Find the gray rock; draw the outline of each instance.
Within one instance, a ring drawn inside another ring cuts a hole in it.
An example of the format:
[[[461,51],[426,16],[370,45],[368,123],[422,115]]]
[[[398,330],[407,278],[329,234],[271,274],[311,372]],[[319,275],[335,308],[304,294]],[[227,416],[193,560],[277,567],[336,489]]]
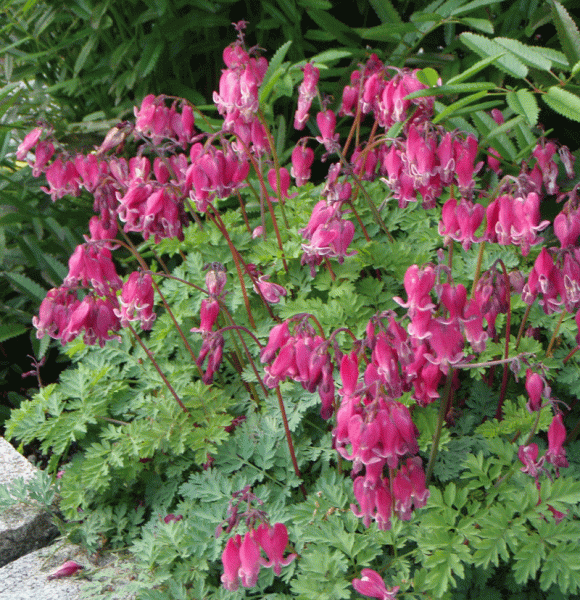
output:
[[[86,600],[105,596],[111,600],[131,600],[134,596],[136,570],[132,558],[127,555],[119,556],[111,554],[89,561],[85,551],[80,547],[61,540],[54,542],[58,532],[47,513],[25,504],[18,504],[0,513],[0,600]],[[38,471],[7,442],[0,436],[0,485],[13,483],[20,478],[27,482]],[[49,580],[48,576],[69,560],[73,560],[85,568],[71,577]]]
[[[29,508],[16,506],[17,514],[16,518],[17,522],[25,520],[20,526],[15,528],[1,528],[0,533],[0,567],[4,566],[26,554],[49,545],[59,534],[57,527],[52,523],[50,515]],[[4,524],[9,523],[9,520],[4,519]]]
[[[5,600],[79,600],[82,583],[77,577],[47,580],[49,574],[68,560],[74,560],[84,566],[87,562],[77,547],[69,544],[52,546],[32,552],[5,566],[0,569],[0,599]]]
[[[23,504],[18,504],[0,514],[0,568],[28,553],[48,545],[58,536],[58,530],[47,513]],[[37,470],[5,440],[0,437],[0,485],[13,484],[17,479],[30,480]]]

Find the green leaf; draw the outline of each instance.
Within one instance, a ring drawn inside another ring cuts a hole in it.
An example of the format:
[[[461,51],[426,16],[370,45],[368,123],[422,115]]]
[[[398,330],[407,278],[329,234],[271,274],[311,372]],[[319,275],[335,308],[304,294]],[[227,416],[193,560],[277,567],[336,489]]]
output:
[[[418,71],[416,75],[418,80],[422,83],[430,87],[438,85],[439,77],[439,73],[433,68],[428,67]]]
[[[84,66],[94,47],[97,41],[97,36],[91,36],[83,46],[80,51],[75,62],[73,73],[73,78],[77,77]]]
[[[451,16],[457,16],[481,7],[483,6],[487,6],[491,4],[497,4],[497,0],[474,0],[456,9],[451,12]]]
[[[507,103],[514,112],[525,117],[530,126],[534,126],[536,125],[539,113],[539,108],[536,100],[533,94],[529,90],[521,89],[516,92],[512,91],[508,92],[507,97]]]
[[[434,13],[423,13],[419,12],[411,14],[410,20],[414,23],[426,23],[441,22],[446,18],[440,14]]]
[[[548,89],[546,94],[542,95],[542,98],[546,104],[556,112],[574,121],[580,122],[580,98],[574,94],[557,86],[553,86]]]
[[[443,111],[438,114],[432,119],[432,123],[435,124],[441,121],[449,116],[453,114],[458,110],[474,102],[475,102],[489,93],[486,91],[481,91],[463,98],[453,103],[446,107]]]
[[[402,35],[418,31],[417,27],[412,23],[385,23],[385,24],[366,29],[362,28],[357,28],[355,31],[361,35],[364,39],[368,39],[376,41],[388,41],[394,38],[399,39]]]
[[[46,290],[41,286],[24,275],[17,273],[4,272],[3,274],[19,289],[24,292],[30,297],[41,301],[45,299],[46,294]]]
[[[476,92],[485,90],[489,90],[496,87],[495,83],[487,82],[478,82],[476,83],[466,83],[449,85],[447,84],[417,91],[409,94],[404,98],[409,99],[437,95],[453,95],[468,92]]]
[[[0,327],[0,343],[18,336],[27,332],[27,327],[23,325],[17,324],[10,324],[2,325]]]
[[[499,37],[492,40],[511,52],[528,65],[541,70],[550,71],[552,64],[550,60],[546,57],[541,48],[535,48],[524,44],[515,39]]]
[[[297,0],[297,4],[305,8],[310,9],[331,10],[332,8],[332,3],[327,0]]]
[[[289,40],[277,49],[269,63],[268,68],[263,78],[262,87],[266,86],[274,74],[282,64],[286,55],[286,54],[292,43],[292,40]]]
[[[327,12],[320,10],[313,10],[308,14],[314,22],[323,30],[331,35],[335,39],[346,46],[351,46],[354,44],[360,44],[360,38],[355,30],[346,25]]]
[[[550,5],[553,21],[558,33],[558,37],[562,45],[562,47],[570,65],[573,65],[580,60],[580,34],[574,20],[561,3],[556,0],[550,0]]]
[[[470,27],[491,35],[494,33],[494,29],[493,25],[490,21],[486,19],[476,18],[462,18],[458,20],[461,22],[461,23]]]
[[[140,76],[144,77],[150,74],[155,67],[164,48],[164,41],[158,41],[154,43],[150,36],[145,40],[144,49],[136,68],[140,75]]]
[[[489,136],[488,139],[492,139],[492,145],[499,153],[503,157],[510,160],[514,158],[517,153],[516,147],[505,134],[492,136],[491,134],[498,126],[491,116],[485,112],[481,111],[472,113],[471,118],[482,136]]]
[[[283,60],[293,40],[289,40],[279,48],[275,53],[270,62],[262,83],[260,89],[259,96],[260,102],[264,102],[278,79],[279,79],[287,69],[282,67]]]
[[[310,62],[317,63],[324,63],[342,59],[343,58],[352,56],[352,52],[347,50],[332,49],[320,53],[316,55],[311,58]]]
[[[501,57],[505,55],[505,52],[501,52],[501,53],[491,57],[485,58],[479,61],[466,70],[448,80],[447,84],[454,84],[459,83],[469,78],[493,63]]]
[[[460,34],[460,38],[463,43],[472,50],[484,58],[496,56],[504,51],[504,47],[494,41],[479,35],[468,32]],[[514,77],[522,79],[526,77],[528,73],[528,67],[516,56],[509,51],[497,59],[497,66],[506,73]]]
[[[397,11],[394,7],[390,0],[368,0],[371,6],[383,24],[387,22],[394,23],[400,23],[401,19]]]
[[[557,67],[561,69],[569,69],[570,65],[566,57],[562,52],[549,48],[542,48],[542,53]]]

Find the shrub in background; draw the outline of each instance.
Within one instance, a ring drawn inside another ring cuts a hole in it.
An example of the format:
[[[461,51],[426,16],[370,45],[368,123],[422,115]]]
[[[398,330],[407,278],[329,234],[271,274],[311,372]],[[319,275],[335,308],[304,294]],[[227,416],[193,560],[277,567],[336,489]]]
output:
[[[307,64],[286,63],[287,43],[269,61],[245,44],[243,23],[237,24],[239,40],[224,50],[225,68],[213,99],[221,118],[212,118],[184,99],[149,95],[135,112],[136,122],[112,128],[95,153],[71,153],[46,126],[31,131],[18,154],[47,178],[47,191],[57,202],[84,189],[94,197],[94,211],[86,241],[75,249],[62,284],[48,292],[34,321],[40,335],[60,339],[77,365],[12,414],[7,433],[25,443],[37,438],[52,456],[48,472],[61,472],[57,488],[66,532],[92,550],[129,544],[143,567],[134,586],[141,598],[245,596],[351,598],[355,592],[372,597],[469,597],[474,594],[575,594],[580,584],[574,543],[578,535],[577,410],[578,287],[578,204],[573,153],[536,129],[540,102],[573,119],[580,102],[573,89],[580,36],[564,6],[552,1],[549,14],[563,34],[563,53],[464,31],[458,41],[481,56],[464,71],[442,80],[434,69],[391,68],[373,53],[353,69],[338,103],[319,94],[320,71],[343,57],[329,52]],[[300,82],[294,124],[301,138],[287,148],[287,126],[277,118],[276,99],[286,93],[285,80]],[[440,2],[437,15],[421,16],[419,22],[447,24],[461,17],[461,6]],[[540,203],[552,198],[562,204],[553,222],[540,216]],[[316,157],[328,172],[321,185],[309,184]],[[115,264],[124,264],[129,274],[122,281]],[[489,31],[490,22],[471,23]]]

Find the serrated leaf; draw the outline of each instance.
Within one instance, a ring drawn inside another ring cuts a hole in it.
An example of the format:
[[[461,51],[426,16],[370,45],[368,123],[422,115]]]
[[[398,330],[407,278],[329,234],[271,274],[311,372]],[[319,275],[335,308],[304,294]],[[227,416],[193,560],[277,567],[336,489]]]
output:
[[[516,552],[514,556],[515,564],[513,570],[516,581],[521,584],[525,584],[529,579],[534,578],[546,553],[546,548],[537,538],[525,545]]]
[[[151,39],[147,39],[145,43],[144,51],[138,63],[137,68],[140,76],[144,77],[150,74],[155,67],[164,48],[164,42],[161,40],[156,43]]]
[[[535,48],[524,44],[515,39],[500,37],[496,37],[493,41],[501,45],[515,55],[525,63],[532,67],[542,70],[549,71],[552,67],[552,63],[543,53],[541,48]]]
[[[76,59],[73,71],[73,77],[76,78],[84,66],[93,49],[95,45],[97,40],[97,36],[91,36],[83,46],[80,51]]]
[[[496,56],[502,53],[506,49],[494,41],[479,35],[468,32],[460,34],[461,41],[469,48],[484,58]],[[502,56],[498,58],[496,63],[498,67],[506,73],[514,77],[524,79],[528,73],[528,67],[516,56],[509,51]]]
[[[401,22],[401,18],[396,10],[390,0],[369,0],[369,2],[375,12],[379,18],[383,23],[388,22],[392,23],[397,21],[397,23]]]
[[[468,92],[476,92],[485,90],[489,90],[496,87],[495,83],[487,82],[478,82],[474,83],[463,83],[450,85],[446,84],[427,89],[418,90],[407,95],[404,99],[408,99],[437,95],[451,95]]]
[[[507,103],[514,112],[525,117],[530,126],[534,126],[536,125],[539,113],[539,108],[536,100],[533,94],[529,90],[521,89],[516,92],[512,91],[508,92],[507,97]]]
[[[259,91],[259,99],[261,104],[267,98],[275,83],[287,69],[282,68],[283,61],[288,50],[293,41],[288,39],[275,53],[270,62]]]
[[[463,98],[455,102],[448,106],[441,112],[432,119],[433,125],[452,115],[457,111],[462,108],[480,99],[489,93],[486,91],[481,91]]]
[[[550,0],[550,5],[553,21],[558,33],[558,37],[562,45],[562,48],[567,58],[570,65],[573,65],[580,61],[580,34],[575,22],[561,3],[556,0]]]
[[[546,94],[542,95],[542,98],[546,104],[556,112],[574,121],[580,122],[580,98],[574,94],[557,86],[553,86],[548,89]]]
[[[407,33],[418,32],[417,27],[412,23],[385,23],[382,25],[366,29],[362,28],[357,28],[356,31],[365,39],[377,41],[388,41],[394,39],[392,38],[398,39],[403,35]]]
[[[476,18],[466,18],[468,17],[459,19],[461,23],[470,27],[491,35],[494,33],[494,29],[493,25],[490,21],[486,19]]]
[[[41,286],[26,276],[18,273],[12,273],[4,272],[3,274],[18,288],[28,294],[32,298],[42,301],[46,296],[46,290]]]
[[[452,16],[457,16],[464,13],[469,12],[475,9],[492,4],[497,4],[496,0],[473,0],[473,1],[453,10],[451,13]]]
[[[447,84],[456,84],[466,80],[477,73],[496,61],[501,57],[505,55],[505,52],[498,53],[499,54],[485,58],[477,62],[469,68],[461,73],[455,76],[448,80]]]
[[[489,136],[492,140],[492,146],[498,151],[501,156],[509,159],[510,160],[516,156],[517,150],[515,146],[506,134],[501,134],[493,136],[490,135],[493,130],[497,129],[498,126],[491,116],[485,112],[480,111],[471,114],[471,117],[479,132],[485,136]]]
[[[0,343],[18,336],[26,332],[27,330],[26,326],[18,324],[12,324],[0,325]]]
[[[562,69],[569,69],[570,65],[565,55],[560,51],[545,47],[541,49],[544,55],[552,61],[555,67]]]
[[[347,50],[337,49],[332,49],[320,53],[316,55],[311,58],[310,62],[319,63],[323,63],[341,59],[343,58],[352,56],[352,52]]]
[[[313,10],[308,14],[314,22],[323,30],[331,35],[342,44],[346,46],[351,46],[360,42],[360,38],[355,30],[346,25],[335,17],[325,11],[319,10]]]

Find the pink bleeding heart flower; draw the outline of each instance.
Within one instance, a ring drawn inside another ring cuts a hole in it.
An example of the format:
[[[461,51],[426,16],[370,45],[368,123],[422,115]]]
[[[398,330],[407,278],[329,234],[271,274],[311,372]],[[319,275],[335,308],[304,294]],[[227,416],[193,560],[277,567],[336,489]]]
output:
[[[298,556],[292,553],[285,558],[283,556],[288,543],[289,538],[286,526],[281,523],[277,523],[272,527],[262,523],[255,532],[255,538],[268,557],[268,561],[261,560],[264,567],[273,567],[274,574],[280,575],[282,566],[287,566]]]
[[[267,302],[271,304],[275,304],[279,302],[281,297],[287,295],[287,290],[282,286],[268,281],[270,275],[263,275],[258,277],[256,283],[254,283],[254,290],[258,293],[260,293]]]
[[[74,561],[70,560],[67,561],[57,569],[47,576],[48,581],[49,580],[67,577],[73,575],[80,570],[84,569],[84,567]]]
[[[303,130],[309,117],[309,112],[312,102],[318,91],[317,86],[319,78],[319,69],[311,63],[307,63],[302,69],[304,73],[304,78],[298,89],[298,105],[294,119],[294,128],[298,130]]]
[[[239,575],[239,570],[241,566],[240,551],[241,537],[238,533],[237,535],[229,539],[222,554],[222,561],[224,572],[221,577],[221,580],[225,588],[229,591],[234,591],[238,589],[240,580]]]
[[[290,185],[290,174],[286,168],[282,167],[278,171],[280,179],[280,185],[278,188],[277,180],[277,176],[276,169],[269,169],[267,176],[268,182],[272,188],[274,190],[283,198],[291,199],[297,196],[298,192],[297,192],[289,196],[288,190]]]
[[[26,135],[23,141],[19,146],[17,150],[16,157],[19,160],[24,160],[29,151],[36,146],[43,132],[43,127],[36,127]]]
[[[314,151],[306,146],[306,138],[303,138],[292,151],[291,160],[292,161],[291,174],[295,179],[296,186],[300,187],[306,183],[310,178],[311,174],[311,167],[314,160]]]
[[[569,466],[566,456],[566,452],[563,447],[566,437],[566,431],[563,422],[562,414],[558,414],[554,416],[548,432],[548,450],[545,455],[546,461],[555,466],[556,468]]]
[[[135,271],[129,277],[123,286],[120,299],[119,299],[120,309],[114,309],[115,315],[121,319],[121,326],[126,327],[130,321],[140,321],[143,330],[147,330],[151,329],[153,321],[156,319],[156,315],[153,311],[154,303],[154,292],[151,274]]]
[[[183,515],[176,515],[172,513],[170,513],[164,517],[164,523],[169,524],[167,523],[173,522],[177,522],[183,519]]]
[[[526,405],[527,409],[531,412],[540,410],[542,406],[542,397],[549,397],[550,389],[547,385],[542,377],[537,373],[532,372],[532,370],[528,368],[526,372],[526,380],[525,387],[530,399]]]
[[[245,535],[240,547],[239,553],[241,565],[238,572],[240,576],[243,587],[253,587],[256,585],[261,565],[261,560],[260,549],[254,538],[254,531],[250,530]]]
[[[354,579],[352,582],[354,589],[359,593],[368,597],[375,598],[379,600],[394,600],[399,589],[398,585],[389,590],[387,589],[383,580],[377,572],[371,569],[362,569],[361,574],[361,579]]]

